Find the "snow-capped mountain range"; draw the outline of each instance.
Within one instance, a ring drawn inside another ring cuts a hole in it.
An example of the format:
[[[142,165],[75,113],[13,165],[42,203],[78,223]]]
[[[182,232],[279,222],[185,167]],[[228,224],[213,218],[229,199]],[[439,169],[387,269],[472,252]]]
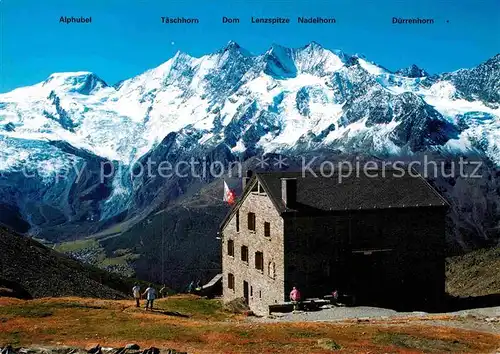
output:
[[[62,169],[84,160],[111,161],[118,165],[127,167],[154,151],[169,134],[175,133],[173,145],[186,150],[201,148],[205,150],[225,146],[232,154],[249,156],[258,152],[284,152],[291,154],[307,151],[330,149],[348,153],[371,152],[380,156],[408,155],[427,150],[457,154],[479,153],[498,166],[500,162],[500,54],[473,68],[432,76],[415,65],[393,72],[362,57],[329,50],[315,43],[295,49],[274,45],[263,54],[253,55],[231,41],[222,49],[215,53],[196,58],[180,52],[160,66],[114,85],[109,84],[92,72],[55,73],[41,83],[0,94],[0,174],[0,185],[4,187],[0,195],[7,204],[16,206],[25,217],[34,211],[25,202],[43,188],[43,197],[51,208],[61,209],[66,221],[75,217],[75,209],[62,207],[58,197],[71,194],[71,183],[58,181],[48,178]],[[135,186],[116,176],[106,182],[106,191],[99,194],[99,219],[115,216],[128,207]],[[22,168],[37,172],[38,183],[21,181],[18,172]],[[88,201],[93,199],[95,176],[88,175],[88,185],[78,193],[88,192]]]

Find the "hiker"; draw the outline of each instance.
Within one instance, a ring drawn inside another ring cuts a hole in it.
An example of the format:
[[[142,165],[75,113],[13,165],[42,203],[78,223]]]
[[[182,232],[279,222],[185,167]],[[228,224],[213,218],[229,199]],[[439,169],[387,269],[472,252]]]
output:
[[[187,291],[188,293],[192,293],[194,286],[194,281],[191,281],[188,286]]]
[[[132,290],[134,299],[136,300],[136,307],[140,307],[140,300],[141,296],[140,291],[140,287],[136,282]]]
[[[290,300],[291,300],[293,304],[294,310],[298,310],[299,308],[299,303],[301,299],[301,295],[299,290],[295,287],[294,286],[292,290],[290,293]]]
[[[168,290],[165,284],[163,284],[163,286],[160,290],[160,297],[163,298],[167,297],[167,294]]]
[[[334,304],[338,304],[339,298],[339,294],[338,290],[334,290],[332,293],[333,301]]]
[[[153,303],[156,297],[156,290],[154,289],[152,284],[150,284],[143,294],[143,296],[146,296],[146,306],[145,308],[146,312],[149,306],[152,312],[153,309]]]

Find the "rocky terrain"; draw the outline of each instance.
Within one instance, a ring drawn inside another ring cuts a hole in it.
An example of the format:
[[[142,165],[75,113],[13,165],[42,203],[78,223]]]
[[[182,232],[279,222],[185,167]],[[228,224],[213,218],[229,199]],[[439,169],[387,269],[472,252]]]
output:
[[[481,249],[459,256],[451,257],[447,259],[447,291],[450,295],[457,296],[483,296],[497,294],[500,298],[500,275],[497,270],[500,270],[500,247],[492,247],[494,248]]]
[[[128,344],[124,346],[117,348],[102,347],[98,345],[89,349],[85,349],[72,347],[26,347],[14,348],[10,345],[0,349],[0,354],[189,354],[186,352],[180,352],[173,349],[161,349],[154,347],[141,350],[140,346],[136,344]]]

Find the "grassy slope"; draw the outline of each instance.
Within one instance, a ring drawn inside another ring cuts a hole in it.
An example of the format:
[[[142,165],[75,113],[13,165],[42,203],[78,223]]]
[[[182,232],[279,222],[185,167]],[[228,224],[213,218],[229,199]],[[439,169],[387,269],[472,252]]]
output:
[[[4,228],[0,227],[0,247],[1,251],[0,264],[0,286],[3,280],[13,282],[21,287],[34,297],[59,296],[75,296],[105,298],[126,298],[133,284],[134,279],[126,279],[94,267],[84,265],[57,252],[29,238],[15,234]]]
[[[447,263],[447,292],[452,295],[457,296],[480,296],[494,294],[500,294],[500,247],[484,249],[474,251],[465,255],[448,258]]]
[[[191,296],[175,296],[157,302],[158,310],[153,313],[134,308],[132,301],[119,301],[70,298],[24,301],[0,298],[0,343],[10,343],[14,346],[36,344],[50,345],[63,344],[87,348],[98,343],[104,346],[120,346],[133,341],[144,347],[153,345],[162,348],[174,348],[192,353],[329,353],[332,349],[341,348],[343,353],[395,353],[450,352],[484,353],[497,349],[499,336],[443,327],[430,327],[424,324],[405,321],[386,323],[362,323],[348,322],[327,324],[323,323],[282,323],[268,324],[245,321],[239,316],[225,313],[217,300],[206,300]]]

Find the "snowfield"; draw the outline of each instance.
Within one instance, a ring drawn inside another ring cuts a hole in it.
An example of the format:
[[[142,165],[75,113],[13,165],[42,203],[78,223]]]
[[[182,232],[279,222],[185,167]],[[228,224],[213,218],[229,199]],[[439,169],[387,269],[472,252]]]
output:
[[[302,48],[292,49],[274,45],[263,54],[253,55],[233,42],[217,52],[196,58],[180,52],[160,66],[112,86],[91,72],[54,73],[40,83],[0,95],[0,171],[8,171],[20,167],[52,174],[75,163],[76,157],[55,147],[51,142],[62,141],[77,149],[129,166],[156,147],[170,132],[178,132],[180,140],[188,136],[196,136],[198,146],[208,148],[225,143],[234,154],[242,154],[249,149],[259,149],[265,152],[294,151],[330,148],[357,153],[356,149],[386,155],[396,155],[402,151],[441,150],[457,154],[479,152],[500,166],[500,110],[498,101],[488,102],[480,97],[498,97],[497,86],[485,85],[483,91],[477,79],[492,81],[499,77],[497,56],[475,68],[439,75],[430,75],[416,66],[393,72],[365,59],[338,51],[330,51],[313,42]],[[471,93],[460,89],[467,80],[473,82],[477,91]],[[123,186],[116,181],[114,194],[125,194]]]

